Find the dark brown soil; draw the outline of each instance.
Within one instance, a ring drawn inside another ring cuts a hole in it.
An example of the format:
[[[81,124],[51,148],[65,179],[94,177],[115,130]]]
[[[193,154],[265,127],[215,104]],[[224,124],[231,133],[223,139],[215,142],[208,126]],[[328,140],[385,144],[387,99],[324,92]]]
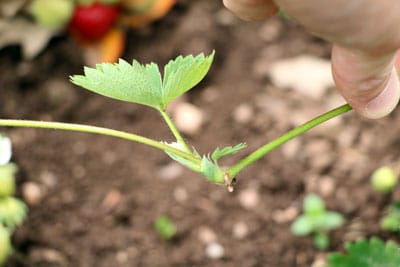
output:
[[[6,266],[67,266],[82,267],[139,266],[152,267],[163,266],[274,267],[309,266],[324,255],[313,247],[311,238],[292,236],[289,226],[305,195],[312,191],[322,194],[329,208],[343,213],[347,219],[345,225],[332,233],[332,250],[342,250],[345,241],[376,235],[388,239],[400,240],[398,236],[382,232],[378,223],[387,205],[395,196],[382,196],[373,191],[369,182],[371,172],[383,164],[398,164],[399,152],[400,113],[396,111],[387,118],[377,121],[365,121],[351,112],[340,119],[317,128],[269,155],[244,171],[238,178],[237,190],[230,194],[224,187],[211,184],[200,176],[185,170],[172,179],[163,178],[166,165],[176,169],[166,155],[157,150],[116,138],[77,133],[31,129],[1,129],[11,136],[14,146],[14,160],[20,168],[18,179],[20,186],[32,181],[42,189],[43,196],[39,203],[30,206],[29,218],[13,237],[17,252]],[[142,30],[130,33],[125,58],[129,60],[135,58],[142,62],[154,61],[163,64],[179,54],[216,51],[216,58],[210,74],[197,88],[188,94],[187,100],[205,112],[207,121],[198,133],[186,138],[202,153],[207,153],[216,147],[246,142],[249,148],[223,163],[229,164],[253,149],[305,120],[332,108],[335,90],[322,99],[312,100],[293,91],[275,89],[262,69],[275,60],[303,54],[329,57],[330,46],[304,32],[298,26],[278,18],[258,23],[246,23],[233,18],[218,1],[180,1],[175,9],[162,21]],[[83,123],[129,131],[160,140],[172,141],[170,133],[156,112],[148,108],[104,98],[70,85],[68,75],[81,73],[83,64],[79,50],[73,42],[64,38],[57,38],[32,62],[21,61],[17,47],[0,50],[0,117]],[[178,229],[177,237],[171,241],[162,240],[154,229],[154,219],[165,213],[175,222]],[[214,234],[226,251],[221,259],[210,259],[205,252],[207,239]],[[244,104],[255,110],[251,120],[245,123],[237,123],[232,116],[236,108]],[[238,224],[248,226],[248,233],[240,238],[232,232]],[[276,30],[275,35],[265,36],[266,25]],[[253,204],[245,205],[247,197],[254,200]]]

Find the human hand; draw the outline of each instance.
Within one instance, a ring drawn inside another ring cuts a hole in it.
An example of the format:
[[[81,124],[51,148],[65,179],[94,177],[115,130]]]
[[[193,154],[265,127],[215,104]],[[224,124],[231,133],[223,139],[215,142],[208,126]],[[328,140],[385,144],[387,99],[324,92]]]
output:
[[[374,119],[382,117],[390,113],[396,106],[400,97],[399,77],[394,67],[400,68],[400,52],[396,53],[400,48],[400,0],[392,0],[306,0],[223,0],[226,7],[245,20],[258,20],[267,18],[277,13],[280,7],[293,19],[305,27],[308,31],[333,43],[332,60],[332,72],[338,90],[355,111],[365,117]]]

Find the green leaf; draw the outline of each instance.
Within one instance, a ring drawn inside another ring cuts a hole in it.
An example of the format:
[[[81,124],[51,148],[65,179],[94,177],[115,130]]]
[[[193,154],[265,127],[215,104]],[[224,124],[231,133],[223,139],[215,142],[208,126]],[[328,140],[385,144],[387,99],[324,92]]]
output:
[[[223,172],[217,164],[210,160],[210,158],[206,156],[203,156],[201,166],[201,171],[204,176],[210,181],[215,183],[219,183],[221,184],[225,182],[223,176]]]
[[[11,251],[11,239],[9,231],[2,225],[0,223],[0,266],[3,266]]]
[[[328,248],[330,244],[330,240],[329,236],[321,232],[319,232],[314,235],[313,242],[316,248],[321,249],[319,250],[324,250]]]
[[[241,143],[231,147],[233,146],[224,147],[226,148],[220,149],[218,146],[215,150],[211,155],[211,158],[216,162],[221,158],[225,156],[232,155],[236,153],[247,146],[245,143]]]
[[[331,229],[335,229],[339,227],[343,224],[344,220],[343,216],[339,213],[335,212],[332,212],[328,211],[330,212],[325,212],[322,217],[323,217],[321,225],[323,229],[327,229],[325,230]]]
[[[291,227],[291,231],[294,235],[303,236],[307,235],[313,232],[314,230],[313,223],[310,217],[306,215],[301,215],[292,223]]]
[[[191,161],[176,154],[169,152],[165,151],[165,152],[170,158],[174,160],[193,171],[197,172],[201,172],[201,166]],[[181,143],[177,142],[174,142],[170,143],[164,143],[172,147],[180,150],[185,151],[183,146]],[[194,150],[194,154],[200,157],[197,151]]]
[[[324,212],[325,210],[325,206],[323,201],[320,197],[315,194],[308,194],[305,199],[303,204],[303,208],[305,213],[310,215],[311,216],[320,214]]]
[[[116,64],[105,63],[96,65],[96,68],[84,67],[84,75],[77,75],[71,76],[71,82],[86,89],[108,97],[120,100],[149,106],[159,110],[165,110],[168,104],[173,100],[192,88],[200,82],[207,73],[210,67],[214,56],[214,52],[206,58],[203,53],[195,57],[191,55],[184,57],[180,56],[175,59],[170,61],[165,67],[164,72],[164,81],[162,81],[161,75],[158,66],[154,63],[143,65],[136,61],[131,64],[121,59]]]
[[[1,223],[5,226],[12,231],[16,227],[20,225],[25,219],[27,214],[27,207],[24,202],[16,198],[12,197],[8,197],[4,198],[0,198],[0,223]]]
[[[89,90],[105,96],[124,101],[132,102],[149,106],[158,109],[163,106],[162,93],[162,86],[161,75],[157,65],[153,63],[142,65],[136,61],[131,64],[121,59],[115,64],[106,63],[97,64],[95,69],[86,67],[84,69],[84,75],[75,75],[71,77],[71,82]]]
[[[215,51],[211,55],[207,57],[203,54],[199,54],[198,56],[194,57],[191,55],[184,57],[180,56],[173,60],[168,63],[164,68],[163,91],[164,109],[168,103],[192,88],[200,82],[205,76],[208,72],[212,63],[214,57]]]
[[[365,240],[361,240],[347,245],[347,254],[333,253],[328,256],[328,264],[326,267],[390,267],[395,267],[400,266],[400,249],[398,245],[392,241],[389,241],[385,243],[381,240],[377,238],[373,237],[369,241]]]
[[[14,195],[15,191],[15,174],[17,170],[17,166],[13,163],[9,163],[5,165],[0,165],[0,197],[8,197]]]
[[[159,216],[155,221],[155,227],[160,236],[167,240],[169,240],[173,238],[176,234],[177,230],[176,227],[168,216],[162,215],[164,216]]]

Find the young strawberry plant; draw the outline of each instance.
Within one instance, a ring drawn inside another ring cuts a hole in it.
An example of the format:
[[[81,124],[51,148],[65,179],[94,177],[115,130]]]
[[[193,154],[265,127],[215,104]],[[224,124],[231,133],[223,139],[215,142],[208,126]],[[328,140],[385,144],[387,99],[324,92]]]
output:
[[[93,133],[117,137],[151,146],[167,153],[169,157],[195,172],[203,174],[209,181],[219,184],[225,184],[232,192],[236,176],[247,167],[273,150],[299,135],[324,122],[352,109],[347,104],[321,115],[307,122],[260,147],[246,156],[231,167],[224,168],[218,163],[221,158],[235,154],[247,146],[243,143],[223,148],[217,147],[214,151],[201,155],[187,143],[174,124],[167,112],[167,106],[174,100],[197,85],[205,76],[210,69],[214,56],[214,52],[208,56],[202,54],[195,56],[180,56],[168,63],[164,68],[163,75],[161,75],[158,65],[154,63],[143,65],[136,61],[131,64],[121,59],[115,64],[105,63],[96,65],[96,68],[84,67],[84,75],[71,75],[71,82],[93,92],[115,99],[145,105],[154,109],[159,112],[177,141],[171,143],[157,141],[138,135],[111,129],[86,125],[54,122],[19,120],[10,120],[4,119],[0,120],[0,126],[29,127],[56,129]]]
[[[11,236],[17,226],[19,226],[25,219],[27,212],[27,208],[24,202],[14,197],[15,189],[15,174],[17,169],[16,165],[10,162],[11,154],[11,141],[7,136],[0,135],[0,267],[4,264],[7,258],[12,251],[11,240]]]
[[[400,266],[400,248],[394,241],[389,241],[385,243],[381,240],[375,237],[374,237],[369,240],[360,240],[356,242],[350,243],[346,245],[347,253],[345,254],[337,253],[333,253],[328,256],[328,264],[324,267],[393,267]]]
[[[330,241],[327,231],[335,229],[342,225],[344,220],[342,215],[336,212],[327,211],[325,208],[325,205],[322,199],[318,196],[314,194],[310,194],[306,196],[303,205],[303,214],[298,217],[293,223],[291,227],[292,233],[299,236],[312,235],[313,237],[314,245],[319,249],[325,249],[329,247]]]

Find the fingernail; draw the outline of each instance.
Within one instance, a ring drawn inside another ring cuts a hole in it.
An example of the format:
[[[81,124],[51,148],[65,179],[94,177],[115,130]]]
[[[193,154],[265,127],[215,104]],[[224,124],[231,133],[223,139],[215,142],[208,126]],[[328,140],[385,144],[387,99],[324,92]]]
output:
[[[396,73],[396,71],[392,71],[390,76],[385,87],[379,95],[372,100],[366,105],[365,112],[365,116],[372,119],[375,119],[383,117],[392,112],[397,105],[399,101],[400,96],[399,79]]]

